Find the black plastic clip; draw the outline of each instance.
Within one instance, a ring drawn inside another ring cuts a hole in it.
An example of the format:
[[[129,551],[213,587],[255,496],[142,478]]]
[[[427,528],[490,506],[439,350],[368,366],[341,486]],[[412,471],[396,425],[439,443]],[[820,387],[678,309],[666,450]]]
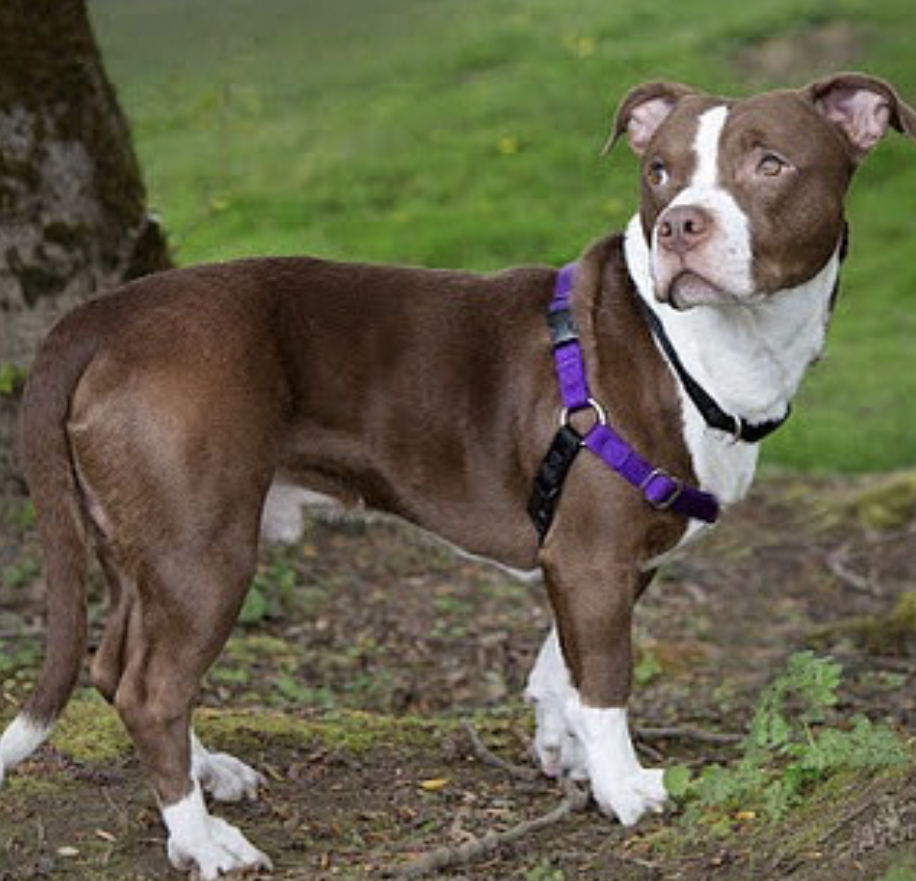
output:
[[[539,543],[543,543],[552,523],[566,477],[576,457],[582,448],[582,437],[568,425],[563,425],[556,434],[535,476],[534,486],[528,505],[528,512],[533,522],[538,535]]]
[[[549,328],[552,344],[555,349],[565,344],[579,339],[578,333],[572,311],[569,307],[549,311],[547,320]]]

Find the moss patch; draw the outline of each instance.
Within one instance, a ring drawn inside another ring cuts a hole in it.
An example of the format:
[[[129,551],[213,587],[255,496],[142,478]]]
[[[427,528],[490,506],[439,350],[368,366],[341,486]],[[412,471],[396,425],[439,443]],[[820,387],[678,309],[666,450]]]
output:
[[[55,795],[59,796],[64,792],[75,793],[79,791],[79,785],[75,780],[69,779],[65,775],[57,773],[49,774],[42,771],[29,772],[25,773],[17,771],[4,782],[3,799],[12,805],[23,803],[32,798]],[[30,769],[32,765],[24,765],[23,769]]]
[[[263,744],[267,738],[304,749],[318,745],[326,750],[360,755],[377,748],[427,745],[436,741],[444,726],[452,730],[458,723],[444,723],[412,716],[394,717],[356,711],[336,711],[315,718],[305,719],[277,712],[253,711],[225,711],[200,710],[195,717],[195,729],[203,739],[225,749],[236,749]]]
[[[844,487],[837,492],[823,496],[817,506],[819,517],[829,525],[836,525],[852,520],[866,528],[885,531],[899,528],[916,518],[916,468],[855,482],[852,486]]]
[[[100,762],[123,756],[131,751],[132,744],[115,710],[93,691],[81,691],[71,703],[55,728],[51,741],[57,749],[75,759],[88,762]]]
[[[831,643],[844,638],[850,640],[858,646],[873,654],[883,655],[904,653],[916,643],[916,591],[908,591],[899,596],[893,609],[888,614],[858,616],[816,629],[811,636],[811,642],[817,644]]]
[[[424,746],[436,743],[444,732],[456,731],[460,724],[457,720],[437,720],[408,715],[397,717],[358,711],[340,710],[308,718],[266,710],[230,710],[200,709],[195,713],[194,728],[201,738],[219,748],[242,751],[268,742],[281,743],[303,749],[318,745],[329,751],[359,755],[378,748]],[[100,763],[129,754],[134,747],[115,710],[93,692],[86,690],[76,696],[58,723],[51,738],[52,745],[70,758],[83,762]],[[512,714],[502,717],[480,716],[481,730],[497,733],[516,721]]]

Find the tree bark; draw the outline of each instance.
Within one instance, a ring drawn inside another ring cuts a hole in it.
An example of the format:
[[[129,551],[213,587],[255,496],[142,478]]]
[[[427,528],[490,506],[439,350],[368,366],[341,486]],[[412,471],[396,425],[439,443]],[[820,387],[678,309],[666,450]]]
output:
[[[10,364],[27,367],[37,344],[57,316],[94,293],[170,264],[164,236],[146,209],[146,197],[129,130],[103,66],[89,23],[85,0],[0,0],[0,368],[11,374]],[[14,468],[14,402],[6,383],[0,384],[0,491],[17,481]]]

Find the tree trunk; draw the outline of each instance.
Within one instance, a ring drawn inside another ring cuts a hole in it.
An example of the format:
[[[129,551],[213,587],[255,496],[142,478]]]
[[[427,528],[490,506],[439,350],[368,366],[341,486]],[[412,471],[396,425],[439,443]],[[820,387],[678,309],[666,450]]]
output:
[[[88,18],[85,0],[0,0],[0,491],[16,483],[14,463],[14,394],[10,394],[10,377],[29,364],[36,345],[56,317],[95,292],[168,265],[169,257],[164,237],[146,210],[145,193],[126,122],[104,71]]]

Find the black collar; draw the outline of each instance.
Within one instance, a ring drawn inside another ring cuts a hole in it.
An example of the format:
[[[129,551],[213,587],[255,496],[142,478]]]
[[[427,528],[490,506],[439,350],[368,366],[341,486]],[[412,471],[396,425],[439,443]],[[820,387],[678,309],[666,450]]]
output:
[[[756,443],[775,431],[787,420],[791,412],[791,405],[781,418],[758,423],[749,423],[741,417],[725,412],[712,397],[691,375],[684,366],[664,328],[663,324],[653,310],[646,303],[641,295],[637,293],[637,300],[656,340],[664,352],[683,385],[686,392],[709,426],[732,435],[735,439],[749,443]]]

